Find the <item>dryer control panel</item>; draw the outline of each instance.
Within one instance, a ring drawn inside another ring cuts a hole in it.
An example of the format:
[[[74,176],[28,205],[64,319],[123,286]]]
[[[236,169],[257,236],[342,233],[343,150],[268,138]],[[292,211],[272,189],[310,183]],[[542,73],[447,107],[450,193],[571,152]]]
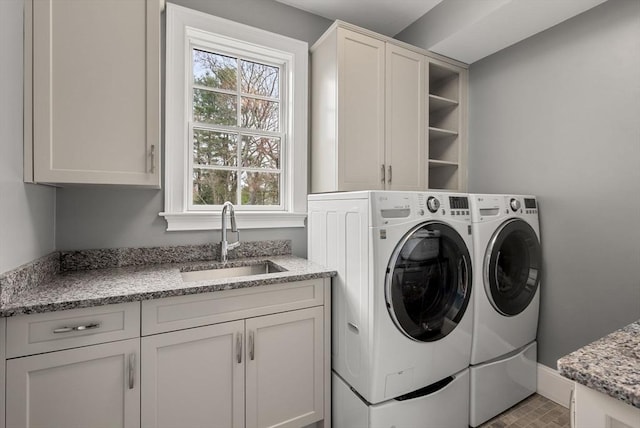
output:
[[[514,216],[519,217],[528,217],[530,216],[537,217],[538,213],[538,206],[535,196],[502,195],[480,194],[470,194],[472,210],[472,222],[479,222],[490,221],[497,218]]]

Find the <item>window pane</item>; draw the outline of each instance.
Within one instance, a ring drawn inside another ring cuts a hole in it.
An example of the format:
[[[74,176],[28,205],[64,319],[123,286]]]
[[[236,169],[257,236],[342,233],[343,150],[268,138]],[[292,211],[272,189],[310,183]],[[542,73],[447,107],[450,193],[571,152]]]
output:
[[[277,132],[279,129],[279,103],[275,102],[269,101],[246,97],[242,97],[242,109],[241,113],[242,127]]]
[[[279,98],[279,68],[247,61],[241,61],[241,80],[242,92],[248,94],[265,96],[275,98]]]
[[[206,165],[233,166],[237,166],[237,135],[228,133],[218,132],[199,129],[194,129],[193,136],[194,139],[193,146],[194,165]]]
[[[194,83],[210,87],[231,90],[236,90],[237,86],[237,59],[230,57],[193,49],[193,75]]]
[[[196,122],[235,126],[237,123],[237,96],[212,92],[206,90],[194,89],[193,102],[193,118]]]
[[[237,205],[237,172],[233,171],[202,169],[195,168],[193,172],[193,205],[222,205],[225,201],[229,201]]]
[[[280,174],[276,173],[241,172],[241,182],[242,190],[241,194],[242,200],[242,205],[280,205]]]
[[[280,169],[280,139],[267,137],[255,136],[242,136],[242,167],[259,168]]]

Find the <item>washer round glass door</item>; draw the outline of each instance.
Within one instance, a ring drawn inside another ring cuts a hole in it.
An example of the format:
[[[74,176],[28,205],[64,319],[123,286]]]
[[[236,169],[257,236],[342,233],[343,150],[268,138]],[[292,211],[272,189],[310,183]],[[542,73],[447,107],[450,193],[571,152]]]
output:
[[[387,271],[385,285],[385,293],[387,308],[395,324],[401,332],[413,340],[428,342],[438,340],[449,334],[458,325],[470,301],[472,277],[470,255],[464,240],[453,228],[443,223],[435,222],[428,222],[415,227],[405,235],[393,253]]]
[[[487,296],[494,308],[502,314],[508,316],[514,316],[524,311],[534,297],[539,284],[541,272],[541,248],[535,232],[528,223],[520,219],[512,219],[502,224],[494,234],[488,245],[484,262],[484,279]]]

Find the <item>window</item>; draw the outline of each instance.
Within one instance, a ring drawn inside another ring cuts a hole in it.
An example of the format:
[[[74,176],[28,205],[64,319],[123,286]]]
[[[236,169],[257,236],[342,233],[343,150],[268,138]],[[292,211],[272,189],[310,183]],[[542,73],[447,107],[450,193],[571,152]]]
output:
[[[235,205],[239,228],[281,227],[302,227],[306,216],[307,168],[307,77],[308,48],[306,43],[171,4],[167,4],[167,32],[165,126],[165,211],[161,214],[167,221],[167,230],[219,229],[221,205],[228,200]]]

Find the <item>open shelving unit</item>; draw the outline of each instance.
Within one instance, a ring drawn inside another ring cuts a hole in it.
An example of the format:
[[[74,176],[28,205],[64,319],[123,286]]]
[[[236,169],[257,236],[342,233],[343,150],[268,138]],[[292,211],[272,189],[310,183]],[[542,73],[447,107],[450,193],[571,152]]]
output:
[[[466,190],[466,164],[466,144],[463,144],[463,98],[463,76],[460,68],[435,60],[429,60],[428,74],[429,78],[428,109],[428,185],[429,189],[440,189],[461,191]]]

